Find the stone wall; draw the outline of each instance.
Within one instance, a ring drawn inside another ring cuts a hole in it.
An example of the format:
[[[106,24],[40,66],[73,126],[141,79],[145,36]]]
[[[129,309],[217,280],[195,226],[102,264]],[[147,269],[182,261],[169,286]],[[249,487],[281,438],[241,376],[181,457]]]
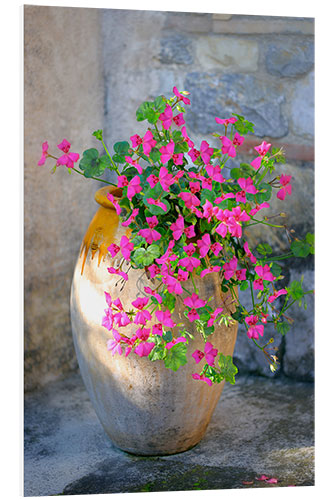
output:
[[[84,9],[25,6],[24,11],[24,126],[24,293],[25,389],[33,389],[76,368],[77,364],[72,341],[69,311],[69,296],[73,270],[82,238],[96,206],[93,196],[97,185],[77,175],[68,175],[67,169],[60,169],[53,175],[49,175],[53,165],[49,159],[46,166],[36,166],[41,154],[41,143],[48,139],[51,153],[57,154],[57,145],[65,138],[72,143],[72,151],[79,152],[95,143],[92,131],[100,127],[103,120],[103,85],[102,48],[100,34],[100,11]]]
[[[215,143],[210,133],[216,130],[214,116],[226,117],[232,112],[240,113],[255,124],[255,136],[246,142],[239,159],[246,161],[253,158],[253,147],[264,139],[286,149],[287,163],[282,170],[293,175],[293,196],[284,203],[275,200],[272,210],[285,211],[290,214],[285,221],[301,236],[314,228],[314,90],[314,20],[309,18],[293,18],[106,9],[84,9],[25,6],[25,262],[26,386],[32,388],[77,367],[70,332],[68,297],[72,271],[83,233],[95,209],[93,198],[96,184],[59,172],[51,178],[48,169],[35,166],[40,154],[40,143],[47,139],[55,145],[65,137],[73,142],[73,151],[80,151],[96,144],[90,133],[97,128],[104,128],[106,141],[110,145],[119,140],[128,140],[132,134],[144,132],[146,124],[135,122],[135,111],[141,102],[160,94],[171,95],[173,86],[190,91],[192,105],[187,115],[188,133],[194,140]],[[297,308],[293,313],[295,320],[291,330],[280,342],[281,370],[290,377],[312,380],[313,374],[313,297],[310,297],[306,314]],[[270,375],[268,368],[248,340],[241,329],[234,354],[241,373],[248,371]],[[285,284],[303,274],[306,286],[313,287],[313,262],[311,258],[295,262],[283,269]],[[265,238],[277,251],[287,247],[286,234],[268,233]],[[253,231],[247,236],[254,247],[262,238],[261,232]]]

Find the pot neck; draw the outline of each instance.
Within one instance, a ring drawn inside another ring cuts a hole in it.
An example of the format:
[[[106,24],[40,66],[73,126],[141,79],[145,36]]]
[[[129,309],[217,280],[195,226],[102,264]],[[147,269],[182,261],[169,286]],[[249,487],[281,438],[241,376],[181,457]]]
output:
[[[112,194],[117,202],[118,201],[119,201],[122,195],[122,191],[120,188],[112,186],[107,186],[99,189],[95,194],[95,201],[100,205],[106,208],[112,209],[115,210],[113,203],[109,200],[107,196],[108,194]]]

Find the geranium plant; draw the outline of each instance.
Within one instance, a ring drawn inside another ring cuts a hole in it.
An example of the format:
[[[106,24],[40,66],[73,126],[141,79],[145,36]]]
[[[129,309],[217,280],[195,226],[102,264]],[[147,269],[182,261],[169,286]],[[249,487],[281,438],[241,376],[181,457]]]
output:
[[[88,178],[99,179],[107,169],[117,174],[116,183],[102,181],[123,190],[120,199],[108,194],[124,226],[131,229],[130,237],[122,236],[119,246],[113,242],[108,249],[111,257],[121,256],[120,266],[107,268],[109,273],[119,275],[119,281],[126,282],[131,269],[143,269],[151,280],[151,287],[144,287],[144,294],[133,301],[131,310],[125,310],[119,298],[112,298],[109,291],[105,291],[106,307],[102,325],[110,331],[111,337],[106,347],[114,355],[128,355],[133,351],[136,355],[148,357],[151,361],[164,360],[165,367],[176,371],[187,362],[188,355],[192,355],[199,368],[192,378],[205,381],[209,385],[225,380],[233,384],[237,370],[231,356],[226,356],[214,347],[214,328],[218,324],[237,321],[245,327],[247,336],[254,346],[263,352],[272,371],[276,371],[278,360],[275,349],[269,346],[274,340],[262,344],[265,325],[272,323],[279,334],[286,335],[292,321],[285,313],[296,301],[306,308],[305,295],[313,291],[303,291],[302,282],[294,281],[286,288],[279,286],[282,270],[277,261],[291,257],[305,257],[314,251],[313,234],[307,233],[304,239],[297,237],[283,224],[274,223],[273,218],[280,214],[266,215],[273,192],[281,202],[292,194],[291,177],[289,173],[278,175],[274,174],[277,163],[285,163],[283,150],[271,148],[271,144],[264,141],[256,147],[253,162],[233,166],[238,150],[247,134],[254,133],[254,125],[239,114],[226,118],[215,117],[217,132],[212,134],[219,147],[213,147],[203,140],[197,148],[188,135],[184,118],[185,108],[190,105],[189,92],[179,92],[175,86],[172,97],[158,96],[155,100],[142,103],[136,113],[137,121],[148,121],[147,131],[142,135],[134,134],[129,141],[115,142],[112,154],[104,143],[102,129],[92,133],[102,144],[105,151],[102,155],[94,148],[84,151],[82,157],[70,151],[71,144],[65,139],[57,146],[63,153],[59,158],[48,152],[48,142],[42,144],[42,156],[38,164],[43,165],[48,157],[56,159],[53,172],[61,165]],[[270,244],[262,243],[252,250],[244,237],[244,230],[259,224],[287,232],[290,249],[285,255],[274,255]],[[230,303],[234,304],[235,312],[231,314],[224,310],[223,304],[213,310],[209,301],[199,297],[194,278],[218,272],[222,292],[229,294]],[[172,318],[177,295],[183,302],[183,314],[195,327],[195,334],[202,336],[205,343],[204,351],[188,352],[190,334],[182,323],[176,324]],[[241,291],[248,289],[251,299],[251,308],[244,307],[235,291],[238,286]],[[132,323],[136,325],[136,333],[130,337],[126,333],[126,326]],[[193,284],[194,292],[187,291],[189,281]]]

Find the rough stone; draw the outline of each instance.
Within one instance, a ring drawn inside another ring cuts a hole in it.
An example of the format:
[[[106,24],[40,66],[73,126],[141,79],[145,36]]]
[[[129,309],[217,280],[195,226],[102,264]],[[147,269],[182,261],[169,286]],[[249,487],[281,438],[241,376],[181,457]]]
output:
[[[188,65],[193,63],[192,45],[192,41],[188,38],[178,34],[174,34],[174,35],[161,39],[161,49],[159,59],[162,64],[183,64]]]
[[[288,122],[282,108],[285,98],[276,84],[266,85],[262,78],[252,75],[236,73],[228,74],[223,74],[219,72],[209,73],[192,72],[187,74],[185,84],[191,91],[192,99],[191,104],[194,111],[190,110],[187,119],[189,127],[196,132],[205,133],[213,132],[216,128],[215,117],[228,117],[232,112],[244,115],[247,119],[255,124],[255,134],[260,137],[269,136],[273,138],[284,137],[288,132]]]
[[[310,381],[314,381],[314,294],[305,295],[306,308],[300,307],[295,303],[288,311],[288,315],[295,319],[291,329],[285,336],[285,354],[283,360],[283,370],[285,374],[291,377]],[[304,279],[302,284],[304,290],[314,290],[314,274],[313,270],[306,270],[302,271],[296,270],[291,270],[290,275],[290,282],[295,280],[299,281],[303,275]]]
[[[79,375],[73,375],[64,380],[50,383],[43,390],[27,394],[25,404],[24,496],[74,495],[87,494],[202,490],[245,488],[274,488],[288,486],[312,486],[314,482],[314,417],[313,384],[282,379],[270,380],[260,377],[239,377],[234,386],[226,385],[221,399],[215,411],[205,436],[197,446],[184,453],[161,457],[141,457],[128,454],[116,448],[105,434],[96,416]],[[255,479],[262,474],[277,478],[279,483],[271,485]],[[242,481],[253,481],[252,485],[244,485]]]
[[[291,107],[291,117],[293,132],[297,135],[304,135],[309,137],[312,139],[314,135],[314,72],[311,73],[302,79],[297,81],[295,85]]]
[[[292,77],[302,75],[313,69],[314,61],[314,45],[312,41],[299,39],[301,40],[290,40],[269,44],[266,53],[265,61],[268,72],[272,75],[286,77]]]
[[[253,72],[257,70],[258,60],[258,45],[256,41],[244,39],[240,39],[236,37],[213,36],[203,37],[196,37],[196,57],[198,66],[204,71],[208,71],[215,68],[221,68],[228,71],[232,70]]]
[[[260,16],[252,15],[248,16],[244,15],[232,15],[231,19],[226,20],[213,18],[212,23],[212,29],[213,33],[233,34],[249,34],[253,35],[281,33],[282,34],[314,35],[314,18],[304,18],[269,16]]]

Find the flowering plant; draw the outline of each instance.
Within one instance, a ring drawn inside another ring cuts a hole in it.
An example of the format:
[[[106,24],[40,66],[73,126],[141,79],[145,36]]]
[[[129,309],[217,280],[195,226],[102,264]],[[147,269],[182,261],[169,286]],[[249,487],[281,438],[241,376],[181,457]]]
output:
[[[304,239],[294,237],[284,224],[274,224],[271,220],[275,216],[260,215],[270,206],[269,201],[275,188],[277,198],[282,201],[292,193],[291,174],[274,175],[276,163],[285,163],[283,149],[271,149],[271,144],[264,141],[254,149],[256,154],[251,164],[241,163],[237,167],[230,165],[230,158],[234,160],[246,134],[254,132],[253,124],[237,113],[228,118],[215,117],[219,131],[211,135],[219,141],[219,147],[212,147],[204,139],[198,148],[188,135],[184,118],[185,108],[190,105],[189,92],[179,92],[175,86],[172,97],[158,96],[155,100],[142,103],[136,113],[137,121],[147,120],[149,124],[143,136],[134,134],[129,141],[116,142],[111,155],[104,142],[102,129],[92,133],[103,145],[105,153],[101,155],[95,147],[84,151],[78,169],[74,166],[80,159],[79,154],[70,152],[71,144],[65,139],[57,146],[63,153],[59,158],[48,153],[48,142],[43,143],[42,156],[38,164],[43,165],[48,157],[56,160],[53,172],[61,165],[86,177],[98,180],[107,169],[117,174],[117,182],[102,181],[123,190],[120,199],[108,194],[124,226],[131,229],[130,237],[122,236],[120,242],[111,244],[108,249],[111,256],[121,255],[120,266],[107,268],[109,273],[119,275],[119,279],[125,283],[131,269],[144,269],[153,286],[144,288],[145,294],[132,301],[132,310],[125,310],[119,298],[112,298],[109,292],[105,290],[106,308],[101,324],[112,333],[107,347],[113,355],[128,355],[132,351],[140,357],[147,356],[151,361],[164,360],[165,366],[175,371],[187,362],[188,338],[193,335],[186,330],[183,323],[176,324],[172,318],[177,295],[183,300],[183,314],[205,341],[204,351],[197,350],[190,353],[201,368],[191,376],[210,385],[225,380],[233,384],[237,370],[231,356],[225,356],[214,347],[214,329],[217,324],[229,324],[236,321],[244,325],[248,339],[264,353],[272,371],[276,370],[278,362],[277,356],[268,352],[273,339],[261,346],[265,325],[272,322],[277,332],[283,335],[289,330],[291,321],[284,313],[296,302],[305,306],[304,296],[312,291],[304,291],[301,282],[294,281],[286,288],[279,287],[279,281],[283,278],[278,261],[290,257],[305,257],[314,251],[313,234],[307,233]],[[286,230],[291,249],[285,255],[274,255],[269,243],[260,244],[252,251],[244,237],[244,231],[257,224]],[[222,303],[215,310],[209,304],[211,299],[205,300],[199,298],[194,276],[202,277],[210,273],[218,273],[222,292],[229,294],[230,302],[234,304],[234,313],[227,312]],[[242,292],[248,288],[251,295],[251,308],[246,308],[236,293],[237,286]],[[136,333],[129,338],[126,334],[126,326],[133,323],[137,326]],[[193,283],[194,293],[189,292],[186,285],[189,280]],[[281,308],[276,307],[278,297],[283,297]],[[147,328],[147,323],[152,321],[154,326]]]

